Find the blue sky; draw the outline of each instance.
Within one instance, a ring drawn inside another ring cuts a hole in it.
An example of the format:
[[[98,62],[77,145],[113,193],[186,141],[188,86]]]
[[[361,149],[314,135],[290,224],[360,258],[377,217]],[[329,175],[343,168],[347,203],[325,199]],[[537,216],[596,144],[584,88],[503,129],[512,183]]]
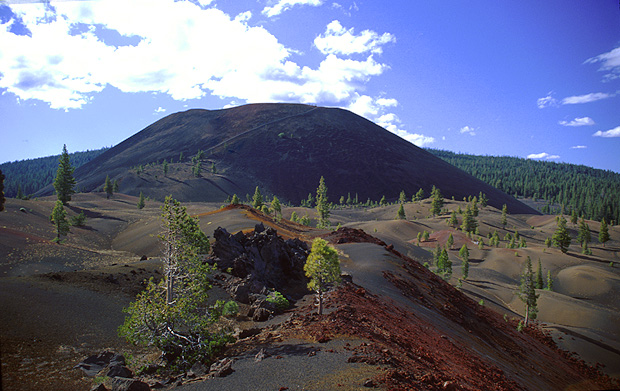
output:
[[[506,155],[587,165],[620,172],[620,6],[617,0],[547,0],[543,1],[461,0],[352,1],[348,0],[136,0],[52,1],[46,4],[26,0],[0,1],[0,163],[61,153],[63,143],[73,152],[115,145],[167,114],[192,108],[217,109],[255,102],[295,102],[347,108],[420,146],[484,155]]]

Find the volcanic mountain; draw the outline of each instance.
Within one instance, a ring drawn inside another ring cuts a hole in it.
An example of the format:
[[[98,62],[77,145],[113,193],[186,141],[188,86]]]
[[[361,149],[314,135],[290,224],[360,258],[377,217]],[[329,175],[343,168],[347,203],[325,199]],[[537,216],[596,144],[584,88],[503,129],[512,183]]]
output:
[[[342,196],[358,197],[359,201],[378,200],[383,196],[388,200],[396,200],[402,189],[410,197],[422,187],[428,196],[433,184],[440,189],[444,197],[459,199],[482,192],[486,194],[491,205],[500,208],[505,203],[511,213],[538,213],[517,200],[462,171],[366,119],[342,109],[293,104],[252,104],[228,109],[216,110],[194,109],[170,115],[154,123],[101,155],[75,172],[79,190],[94,191],[101,188],[107,175],[119,181],[120,192],[137,196],[141,190],[145,195],[159,199],[171,194],[181,201],[222,201],[233,194],[252,194],[257,185],[265,195],[276,195],[286,202],[298,203],[316,190],[321,175],[325,177],[331,201],[336,202]],[[203,150],[201,175],[193,175],[193,164],[188,161],[199,152]],[[171,168],[165,174],[161,168],[164,158]],[[38,195],[51,194],[51,187],[46,187]],[[179,163],[181,152],[185,158]]]

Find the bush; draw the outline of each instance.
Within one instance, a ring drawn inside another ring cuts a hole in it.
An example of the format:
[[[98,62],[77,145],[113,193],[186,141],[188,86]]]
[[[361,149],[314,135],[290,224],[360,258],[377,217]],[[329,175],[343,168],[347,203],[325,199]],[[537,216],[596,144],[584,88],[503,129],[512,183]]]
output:
[[[71,217],[70,220],[70,224],[73,226],[81,227],[85,225],[86,217],[82,211],[80,214]]]
[[[279,310],[283,310],[287,309],[290,305],[289,301],[279,292],[277,291],[273,291],[266,298],[267,302],[271,303]]]
[[[223,316],[234,317],[239,313],[239,308],[238,304],[234,301],[229,301],[224,304],[222,311]]]

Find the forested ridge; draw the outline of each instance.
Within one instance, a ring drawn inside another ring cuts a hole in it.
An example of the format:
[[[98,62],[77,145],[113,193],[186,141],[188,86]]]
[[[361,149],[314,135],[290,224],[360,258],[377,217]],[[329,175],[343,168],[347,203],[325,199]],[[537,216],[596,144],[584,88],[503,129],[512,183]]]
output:
[[[579,216],[583,216],[587,219],[613,221],[617,223],[620,219],[620,174],[607,170],[597,169],[581,165],[543,161],[512,157],[481,156],[455,153],[436,149],[426,149],[432,154],[465,171],[483,181],[507,193],[521,197],[548,201],[541,209],[545,214],[553,211],[549,205],[557,204],[564,208],[564,212],[570,214],[574,209]]]
[[[60,154],[52,156],[5,163],[0,165],[0,169],[6,177],[4,182],[5,188],[5,195],[8,197],[15,197],[19,196],[26,197],[34,193],[43,187],[53,182],[57,172]],[[76,168],[81,166],[89,162],[110,148],[106,147],[101,149],[89,151],[70,153],[70,159],[71,165]]]

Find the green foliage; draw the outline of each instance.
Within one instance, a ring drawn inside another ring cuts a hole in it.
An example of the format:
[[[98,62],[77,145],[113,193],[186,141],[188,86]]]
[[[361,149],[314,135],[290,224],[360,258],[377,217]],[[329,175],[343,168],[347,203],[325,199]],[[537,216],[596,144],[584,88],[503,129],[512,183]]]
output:
[[[192,169],[192,173],[195,177],[199,177],[201,176],[202,164],[200,160],[196,160]]]
[[[383,206],[387,205],[387,202],[385,196],[383,195],[379,202],[380,207],[381,206]]]
[[[421,188],[420,188],[413,197],[413,200],[411,201],[421,201],[424,197],[424,190]]]
[[[463,221],[461,227],[462,230],[469,233],[474,232],[477,226],[477,222],[473,215],[472,208],[468,205],[463,215]]]
[[[213,174],[217,174],[217,169],[215,163],[216,162],[212,162],[211,167],[211,171]]]
[[[265,204],[263,204],[260,209],[263,214],[268,215],[270,214],[270,208]]]
[[[323,176],[321,176],[319,184],[316,195],[316,208],[318,215],[318,222],[317,227],[322,228],[327,228],[330,224],[329,219],[330,213],[329,209],[327,191],[327,187]]]
[[[566,227],[566,220],[560,215],[557,220],[557,229],[552,237],[552,241],[554,246],[559,248],[563,253],[566,253],[571,242],[571,239],[568,231]]]
[[[600,243],[604,245],[608,240],[609,242],[610,236],[608,230],[608,226],[604,218],[601,223],[598,239]]]
[[[540,258],[538,260],[538,269],[536,275],[535,289],[543,289],[543,277],[542,266]]]
[[[548,201],[548,205],[553,203],[565,205],[587,219],[601,221],[602,219],[620,221],[620,174],[607,170],[596,169],[580,165],[540,161],[528,159],[509,157],[479,156],[456,154],[451,152],[435,150],[428,151],[487,183],[509,194],[516,194],[521,197],[532,198],[540,198]],[[545,213],[549,213],[549,206],[547,206]]]
[[[587,248],[587,244],[591,241],[591,232],[588,225],[583,218],[582,218],[579,224],[578,233],[577,239],[583,248],[585,244]]]
[[[422,232],[418,232],[417,236],[417,240],[418,246],[420,245],[422,237]]]
[[[169,170],[169,166],[167,161],[164,159],[162,164],[162,168],[164,176],[167,176]]]
[[[70,158],[65,145],[64,144],[62,153],[58,161],[58,167],[56,177],[53,184],[54,187],[58,198],[65,206],[71,199],[71,195],[75,193],[74,188],[76,182],[73,176],[74,168],[70,162]]]
[[[143,209],[145,206],[145,198],[143,193],[141,190],[137,204],[137,208],[139,209]]]
[[[240,204],[240,201],[237,195],[235,194],[233,194],[232,198],[230,203],[233,205],[237,205]]]
[[[276,308],[277,309],[281,311],[287,309],[290,305],[289,301],[279,292],[277,291],[271,291],[265,300],[273,304]]]
[[[435,216],[440,214],[443,207],[444,203],[443,197],[440,190],[433,185],[431,193],[432,202],[431,205],[431,213],[434,217]]]
[[[276,220],[278,220],[282,218],[282,214],[281,205],[277,197],[275,195],[271,203],[271,207],[274,211],[274,213]]]
[[[103,190],[106,194],[106,198],[110,199],[109,198],[113,195],[113,186],[111,181],[109,177],[107,174],[104,185]]]
[[[451,214],[448,224],[454,228],[456,228],[457,225],[458,227],[458,219],[456,213],[456,211],[452,211]]]
[[[124,311],[128,314],[123,325],[119,329],[119,334],[132,343],[154,346],[162,350],[168,361],[179,368],[187,368],[197,361],[210,357],[232,339],[228,331],[214,326],[224,310],[224,303],[219,301],[213,306],[206,306],[207,293],[210,288],[209,276],[213,268],[202,260],[209,249],[209,240],[200,229],[197,219],[190,217],[183,206],[171,197],[167,197],[162,208],[163,233],[159,237],[163,244],[164,278],[157,284],[151,278],[146,288]]]
[[[463,279],[467,279],[468,278],[469,268],[469,252],[467,246],[464,244],[459,251],[459,255],[463,261],[462,266]]]
[[[54,224],[56,232],[56,238],[53,240],[60,244],[61,236],[66,236],[70,231],[70,227],[68,222],[66,218],[66,212],[64,208],[63,204],[61,200],[57,200],[50,216],[50,221]]]
[[[229,317],[233,317],[237,316],[239,312],[239,308],[238,304],[234,301],[233,302],[232,300],[225,303],[222,309],[222,315],[225,316]]]
[[[548,269],[547,276],[547,285],[545,289],[549,291],[553,291],[553,280],[551,275],[551,271],[549,270]]]
[[[299,224],[307,226],[310,226],[310,219],[308,215],[306,214],[299,219]]]
[[[526,307],[525,322],[525,326],[527,326],[530,318],[535,320],[538,312],[537,305],[538,296],[535,291],[536,285],[532,268],[531,258],[528,256],[526,260],[525,269],[521,277],[521,282],[518,295],[521,301],[523,301]]]
[[[446,247],[451,250],[454,243],[454,239],[452,233],[450,233],[448,238],[446,242]]]
[[[503,228],[504,226],[504,229],[507,223],[507,206],[505,203],[502,208],[501,223]]]
[[[429,232],[428,232],[425,230],[424,229],[422,236],[423,241],[425,241],[425,242],[429,240],[430,236]]]
[[[297,211],[293,211],[291,214],[290,220],[294,222],[297,222],[298,220],[298,216],[296,212]]]
[[[260,210],[263,204],[263,198],[258,186],[256,186],[255,192],[252,199],[252,206],[256,209]]]
[[[0,165],[0,169],[6,175],[5,182],[5,196],[10,197],[22,198],[17,196],[21,188],[21,197],[32,194],[48,185],[52,184],[57,173],[60,155],[39,158],[5,163]],[[104,148],[99,150],[71,153],[69,156],[71,163],[77,168],[91,161],[110,148]]]
[[[337,251],[324,240],[320,238],[313,239],[311,251],[304,266],[304,270],[305,274],[310,280],[308,284],[308,288],[316,292],[319,302],[318,313],[322,315],[322,295],[330,285],[339,283],[341,271]]]
[[[403,189],[400,193],[399,197],[399,201],[402,205],[403,204],[407,201],[406,196],[406,194],[404,190]]]
[[[403,204],[401,203],[397,213],[397,219],[405,220],[406,218],[406,216]]]
[[[547,248],[550,248],[552,244],[552,242],[551,238],[546,238],[545,240],[545,244]]]
[[[70,219],[70,225],[79,227],[83,227],[85,225],[86,217],[83,211],[81,211],[78,215],[72,216]]]

